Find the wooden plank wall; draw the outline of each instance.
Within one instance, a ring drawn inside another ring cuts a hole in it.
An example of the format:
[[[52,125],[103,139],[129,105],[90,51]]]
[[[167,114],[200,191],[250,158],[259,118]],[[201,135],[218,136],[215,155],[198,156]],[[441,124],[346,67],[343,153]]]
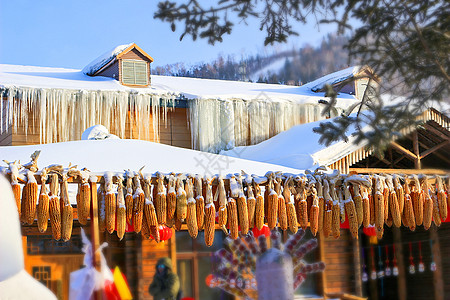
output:
[[[138,289],[139,299],[153,299],[153,297],[148,293],[148,289],[153,279],[156,269],[156,264],[159,259],[163,257],[171,257],[171,243],[173,243],[174,237],[168,241],[157,243],[153,240],[143,240],[141,250],[142,248],[142,263],[140,264],[142,267],[142,273],[141,278],[139,281],[139,287]],[[172,263],[175,264],[174,260]]]
[[[322,244],[323,246],[323,256],[322,260],[325,262],[326,268],[324,274],[324,294],[343,293],[349,293],[354,294],[354,279],[353,270],[354,268],[353,257],[352,238],[348,230],[340,230],[341,235],[339,239],[329,238],[325,238]]]

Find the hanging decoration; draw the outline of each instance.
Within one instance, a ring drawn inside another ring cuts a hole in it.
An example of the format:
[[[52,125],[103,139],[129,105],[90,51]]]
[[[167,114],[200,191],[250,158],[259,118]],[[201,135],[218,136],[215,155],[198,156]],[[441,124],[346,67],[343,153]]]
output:
[[[380,280],[381,292],[381,297],[385,296],[384,295],[384,282],[383,278],[384,276],[384,272],[382,258],[382,253],[381,246],[378,246],[378,260],[379,270],[377,275]]]
[[[397,264],[397,261],[395,247],[395,243],[393,246],[393,261],[392,259],[393,264],[393,268],[392,272],[394,276],[398,276],[399,272]]]
[[[266,237],[270,236],[270,230],[268,226],[264,224],[261,229],[259,229],[256,227],[255,226],[252,230],[253,234],[254,235],[256,239],[257,238],[262,235],[264,235]]]
[[[411,274],[415,274],[415,269],[414,258],[412,252],[412,244],[413,243],[409,242],[409,254],[410,252],[409,259],[409,273]]]
[[[423,262],[422,251],[422,244],[420,240],[418,244],[419,248],[419,259],[418,270],[421,274],[422,273],[425,271],[425,266]]]
[[[434,260],[434,257],[432,248],[433,244],[432,245],[432,240],[429,241],[430,245],[431,255],[431,259],[430,270],[433,272],[435,272],[437,268],[436,264]]]
[[[385,275],[388,277],[392,275],[392,271],[390,266],[389,255],[389,248],[387,244],[385,247],[386,258],[385,262],[386,266],[385,267]]]
[[[362,280],[363,282],[367,282],[368,280],[367,268],[365,262],[365,251],[363,247],[362,252],[362,263],[363,261],[362,268]]]
[[[370,248],[371,256],[371,272],[370,276],[371,280],[376,280],[377,278],[377,274],[375,264],[375,259],[374,248],[372,247]]]

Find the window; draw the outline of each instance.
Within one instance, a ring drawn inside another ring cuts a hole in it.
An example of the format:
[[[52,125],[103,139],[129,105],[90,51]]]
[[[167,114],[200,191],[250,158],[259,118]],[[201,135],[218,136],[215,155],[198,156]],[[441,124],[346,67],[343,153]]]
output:
[[[147,62],[143,61],[133,60],[122,60],[122,83],[128,85],[141,85],[145,86],[148,85],[148,81]]]
[[[82,243],[80,235],[72,235],[72,239],[67,242],[59,241],[54,240],[51,235],[28,235],[27,238],[27,255],[60,254],[82,254]]]
[[[51,287],[51,270],[50,266],[36,266],[32,268],[32,275],[35,279],[43,284],[48,288],[50,289]]]

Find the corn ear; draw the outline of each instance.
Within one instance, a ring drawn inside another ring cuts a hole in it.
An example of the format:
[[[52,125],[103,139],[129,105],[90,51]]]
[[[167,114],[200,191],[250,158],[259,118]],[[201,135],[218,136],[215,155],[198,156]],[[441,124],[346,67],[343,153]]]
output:
[[[117,221],[116,219],[117,235],[120,241],[122,239],[125,233],[127,220],[126,209],[123,191],[122,181],[120,179],[119,184],[117,199],[118,206],[117,209]]]
[[[205,202],[202,192],[203,194],[202,180],[198,175],[195,179],[196,195],[195,201],[196,205],[196,209],[197,225],[199,230],[203,230],[204,224],[205,206]]]
[[[241,233],[245,235],[247,234],[249,230],[248,211],[247,203],[245,195],[241,193],[238,198],[236,203],[238,212],[238,221],[241,231]]]
[[[406,223],[405,225],[409,227],[411,231],[414,231],[416,227],[414,212],[412,200],[409,193],[409,186],[407,182],[405,185],[405,201],[404,212]]]
[[[166,224],[167,212],[166,190],[164,186],[164,176],[160,173],[158,173],[157,177],[157,181],[156,194],[154,204],[155,206],[157,219],[159,224]]]
[[[61,198],[63,201],[64,205],[62,208],[61,231],[61,239],[66,242],[66,241],[70,240],[72,232],[73,222],[73,209],[71,205],[69,200],[68,189],[67,179],[65,175],[63,175],[63,181],[61,184]]]
[[[12,188],[14,196],[16,203],[18,214],[20,219],[21,215],[21,191],[20,184],[16,183],[13,183],[12,186]]]
[[[198,228],[196,212],[196,205],[195,200],[193,201],[188,201],[187,207],[187,211],[186,222],[188,230],[189,233],[192,238],[196,238],[198,234]]]
[[[235,199],[231,198],[229,198],[227,207],[228,215],[228,224],[230,231],[230,236],[233,240],[234,239],[238,238],[239,229],[238,228],[238,218],[237,207]]]
[[[169,178],[168,191],[166,199],[167,199],[167,213],[166,222],[169,223],[173,221],[175,217],[176,207],[177,201],[175,187],[175,179],[173,175],[172,174]]]
[[[251,184],[249,184],[247,188],[248,195],[247,200],[247,204],[248,218],[249,228],[254,228],[255,226],[255,216],[256,200],[254,196]]]
[[[264,224],[264,197],[261,195],[259,193],[256,197],[255,216],[255,225],[258,230],[261,230]]]
[[[437,200],[439,208],[440,218],[445,221],[446,220],[448,216],[447,207],[447,202],[445,193],[442,181],[442,177],[438,176],[436,178],[436,186]]]
[[[40,195],[39,196],[39,200],[37,218],[38,228],[41,233],[45,232],[46,231],[48,226],[49,212],[49,196],[48,196],[45,184],[45,179],[41,178],[42,182]]]
[[[204,230],[205,243],[208,247],[212,246],[214,240],[215,226],[215,216],[216,212],[215,211],[215,207],[213,203],[207,203],[205,207],[205,211]]]

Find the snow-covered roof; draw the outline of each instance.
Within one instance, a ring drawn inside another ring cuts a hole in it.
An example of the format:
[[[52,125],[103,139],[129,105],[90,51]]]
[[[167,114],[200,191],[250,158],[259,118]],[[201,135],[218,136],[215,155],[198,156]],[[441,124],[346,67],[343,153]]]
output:
[[[354,66],[326,75],[304,85],[302,86],[309,89],[314,92],[320,91],[326,84],[333,85],[353,77],[354,76],[360,71],[361,67],[359,66]]]
[[[74,69],[28,66],[0,64],[0,87],[30,87],[35,88],[107,91],[133,91],[146,94],[183,96],[190,99],[217,99],[226,100],[235,99],[250,100],[259,99],[271,101],[288,101],[300,103],[312,103],[317,104],[318,100],[324,97],[324,93],[314,93],[306,86],[290,86],[274,84],[255,83],[231,81],[152,75],[151,87],[135,89],[121,85],[118,81],[112,78],[96,76],[92,77],[85,75],[82,71]],[[346,108],[357,100],[354,96],[341,93],[338,97],[338,107]]]
[[[128,44],[120,45],[106,52],[95,59],[90,63],[83,68],[82,72],[87,75],[93,75],[103,67],[116,58],[116,56],[132,45],[134,44],[132,43]]]
[[[340,141],[332,143],[329,147],[319,143],[320,135],[313,132],[313,128],[319,127],[320,123],[333,121],[333,119],[329,119],[295,126],[290,129],[256,145],[236,147],[226,151],[221,151],[220,154],[273,164],[304,170],[311,169],[324,165],[328,166],[336,162],[350,154],[367,146],[367,141],[363,141],[355,143],[356,138],[354,134],[357,130],[355,126],[351,126],[347,132],[348,142]],[[439,107],[439,111],[437,114],[448,115],[450,105],[443,103],[434,103],[434,107]],[[432,120],[436,121],[436,113],[430,113],[429,109],[424,111],[422,121]],[[405,128],[404,134],[411,131],[414,128]],[[362,127],[363,131],[369,129],[366,127]],[[448,127],[448,123],[444,127]]]
[[[20,160],[22,162],[30,161],[30,155],[37,150],[41,150],[38,162],[40,168],[53,164],[60,164],[66,167],[70,164],[77,165],[80,169],[85,167],[93,172],[102,173],[106,171],[121,172],[128,169],[136,171],[145,166],[143,173],[154,173],[158,171],[165,173],[190,173],[208,176],[219,174],[240,173],[242,170],[249,174],[263,175],[269,171],[280,171],[290,173],[300,173],[301,171],[291,168],[237,158],[203,152],[140,140],[116,139],[108,139],[104,140],[86,140],[47,144],[23,146],[10,146],[0,147],[0,157],[8,161]]]

